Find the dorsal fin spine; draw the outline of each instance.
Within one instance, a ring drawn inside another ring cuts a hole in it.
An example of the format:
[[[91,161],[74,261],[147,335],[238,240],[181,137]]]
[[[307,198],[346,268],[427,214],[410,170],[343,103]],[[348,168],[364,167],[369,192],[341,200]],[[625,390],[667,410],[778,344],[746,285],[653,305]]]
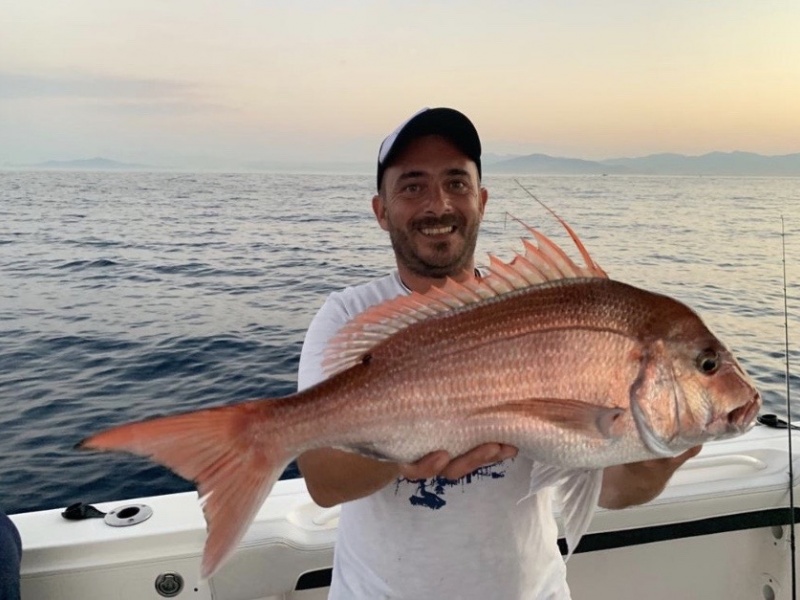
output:
[[[548,281],[578,277],[607,277],[604,271],[595,263],[574,231],[559,217],[553,213],[571,237],[586,264],[581,268],[556,244],[543,234],[523,223],[536,242],[523,238],[524,255],[517,253],[508,264],[489,254],[488,275],[461,283],[448,279],[441,288],[433,287],[424,294],[414,292],[375,306],[358,315],[344,326],[332,339],[325,351],[323,367],[327,376],[341,372],[361,362],[365,354],[399,331],[429,318]]]
[[[490,255],[490,269],[492,273],[507,282],[511,289],[520,289],[528,286],[528,281],[513,267],[513,261],[509,264],[504,263],[499,259],[493,255]]]
[[[546,236],[536,231],[536,239],[539,244],[539,248],[542,253],[549,257],[552,263],[563,278],[575,277],[577,274],[577,267],[561,249],[556,245]]]
[[[517,255],[512,262],[513,267],[523,276],[529,286],[544,282],[545,278],[535,268],[524,256]]]
[[[545,281],[559,278],[561,274],[559,270],[550,257],[546,254],[530,240],[522,240],[526,251],[525,257],[530,261],[538,264],[540,269],[545,277]]]

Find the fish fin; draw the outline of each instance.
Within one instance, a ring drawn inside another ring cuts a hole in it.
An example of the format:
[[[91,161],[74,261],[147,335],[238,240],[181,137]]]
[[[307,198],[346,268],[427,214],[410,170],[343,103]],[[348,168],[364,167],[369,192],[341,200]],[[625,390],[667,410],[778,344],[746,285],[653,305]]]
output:
[[[534,461],[531,473],[531,478],[529,492],[520,502],[534,495],[540,491],[546,488],[559,485],[569,474],[569,470],[559,467],[537,462]]]
[[[256,429],[253,425],[273,417],[275,401],[255,401],[228,407],[221,407],[123,425],[89,437],[79,444],[78,448],[108,451],[124,451],[153,459],[183,477],[196,483],[208,529],[200,575],[205,579],[213,575],[234,550],[265,500],[275,482],[293,457],[260,435],[256,438]]]
[[[625,409],[614,407],[605,407],[573,399],[545,398],[532,398],[500,404],[482,408],[472,413],[473,416],[500,415],[510,413],[537,419],[569,429],[598,433],[605,438],[618,438],[622,433],[622,418],[626,413]]]
[[[558,499],[561,506],[561,519],[567,544],[567,554],[564,560],[568,560],[577,547],[582,537],[586,532],[596,509],[602,487],[603,469],[572,471],[558,489]]]
[[[550,281],[581,277],[608,278],[607,274],[595,263],[574,231],[559,216],[554,215],[565,228],[583,257],[586,266],[579,266],[554,242],[535,229],[523,224],[534,239],[523,239],[524,253],[518,253],[507,263],[489,254],[488,275],[461,283],[448,278],[442,287],[433,287],[423,294],[415,292],[376,305],[359,314],[341,328],[330,341],[324,352],[322,366],[326,377],[330,377],[362,362],[371,349],[402,329],[424,320],[493,298]]]
[[[586,265],[587,270],[583,276],[593,276],[607,278],[607,274],[593,259],[579,237],[564,219],[517,180],[515,179],[516,183],[533,199],[553,216],[559,222],[569,235],[582,257]],[[530,230],[532,229],[517,218],[509,215],[514,219]]]
[[[541,463],[535,462],[531,474],[530,490],[523,500],[529,498],[545,488],[552,487],[556,488],[556,501],[560,507],[560,514],[568,551],[565,561],[569,558],[577,547],[580,540],[587,530],[596,509],[602,487],[603,469],[586,470],[580,469],[565,469]]]

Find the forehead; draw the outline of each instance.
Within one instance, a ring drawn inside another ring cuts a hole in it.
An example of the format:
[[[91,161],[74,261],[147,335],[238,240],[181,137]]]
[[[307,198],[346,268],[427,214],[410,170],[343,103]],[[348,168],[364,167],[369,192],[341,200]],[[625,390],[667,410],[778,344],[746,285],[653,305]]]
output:
[[[446,138],[436,135],[426,135],[415,139],[408,143],[392,162],[386,170],[386,175],[393,178],[410,171],[428,174],[435,174],[441,171],[448,171],[454,169],[461,169],[477,177],[477,168],[474,162]]]

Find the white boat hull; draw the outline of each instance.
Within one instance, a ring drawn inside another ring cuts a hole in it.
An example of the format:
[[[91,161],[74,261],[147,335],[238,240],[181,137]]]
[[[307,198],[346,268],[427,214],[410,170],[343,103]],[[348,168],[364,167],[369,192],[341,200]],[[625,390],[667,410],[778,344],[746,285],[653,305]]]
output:
[[[619,511],[598,510],[585,539],[568,563],[568,578],[574,599],[679,599],[787,599],[791,597],[790,523],[787,432],[758,427],[741,438],[708,444],[700,455],[679,470],[664,493],[652,503]],[[153,517],[132,527],[111,528],[100,519],[67,522],[60,515],[62,509],[12,515],[23,539],[22,587],[24,600],[160,600],[155,583],[160,574],[177,573],[186,585],[176,598],[227,600],[313,600],[325,597],[330,575],[338,510],[323,510],[312,503],[302,480],[279,481],[229,563],[207,583],[197,580],[206,528],[195,492],[96,505],[105,512],[128,504],[146,504],[153,508]]]

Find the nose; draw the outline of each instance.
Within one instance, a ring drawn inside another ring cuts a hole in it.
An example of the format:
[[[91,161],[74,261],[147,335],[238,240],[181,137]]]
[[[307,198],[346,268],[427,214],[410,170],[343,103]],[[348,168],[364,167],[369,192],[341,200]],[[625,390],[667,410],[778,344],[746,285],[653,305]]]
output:
[[[450,195],[441,186],[432,186],[430,192],[428,200],[428,204],[426,208],[429,213],[439,216],[453,211]]]

